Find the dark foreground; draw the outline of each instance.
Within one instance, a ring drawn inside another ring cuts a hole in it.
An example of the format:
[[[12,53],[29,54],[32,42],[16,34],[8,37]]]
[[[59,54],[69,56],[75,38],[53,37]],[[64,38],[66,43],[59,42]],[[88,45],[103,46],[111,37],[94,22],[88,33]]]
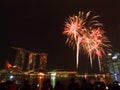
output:
[[[32,82],[34,83],[30,83],[30,81],[29,80],[25,80],[22,82],[18,84],[16,81],[17,80],[11,80],[13,81],[7,80],[6,82],[0,83],[0,90],[120,90],[120,83],[117,81],[115,81],[111,83],[107,83],[100,81],[96,81],[88,80],[84,78],[79,79],[72,77],[73,78],[68,78],[70,79],[66,82],[63,80],[56,80],[56,81],[53,85],[53,82],[51,82],[51,79],[47,78],[43,80],[44,81],[40,83],[42,84],[39,83],[38,79],[36,79]]]

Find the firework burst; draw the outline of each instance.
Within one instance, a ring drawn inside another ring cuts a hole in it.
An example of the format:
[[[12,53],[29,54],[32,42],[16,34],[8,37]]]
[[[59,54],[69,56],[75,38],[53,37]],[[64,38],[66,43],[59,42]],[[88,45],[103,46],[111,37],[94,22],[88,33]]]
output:
[[[69,46],[72,46],[74,50],[75,46],[77,47],[76,58],[76,68],[78,68],[79,54],[79,50],[80,46],[79,48],[81,41],[82,43],[82,38],[84,30],[84,25],[83,12],[78,12],[80,13],[76,16],[69,17],[65,24],[65,29],[63,33],[64,34],[68,36],[67,40],[66,41],[67,44],[68,42]]]
[[[109,43],[110,41],[108,39],[104,34],[104,31],[100,28],[96,28],[98,29],[93,29],[88,33],[90,34],[85,34],[84,36],[84,40],[82,44],[83,48],[88,54],[90,58],[91,68],[92,66],[92,57],[93,59],[95,55],[97,55],[99,64],[99,68],[101,72],[101,67],[100,58],[102,58],[105,54],[106,56],[106,52],[109,51],[110,44]]]
[[[75,46],[77,50],[76,55],[76,66],[78,69],[79,54],[79,50],[82,48],[87,52],[90,58],[91,68],[92,66],[92,60],[93,56],[97,55],[99,58],[103,56],[105,53],[104,47],[105,48],[110,46],[107,44],[105,44],[109,41],[108,40],[106,36],[105,38],[104,31],[100,28],[103,27],[103,24],[98,21],[97,18],[100,16],[95,16],[91,17],[90,14],[91,12],[90,11],[85,14],[84,12],[79,12],[79,14],[75,16],[75,15],[71,17],[69,17],[67,21],[65,23],[65,28],[63,34],[67,35],[68,39],[67,37],[66,43],[70,46],[73,47],[74,50]],[[99,60],[99,68],[100,66],[100,58]]]

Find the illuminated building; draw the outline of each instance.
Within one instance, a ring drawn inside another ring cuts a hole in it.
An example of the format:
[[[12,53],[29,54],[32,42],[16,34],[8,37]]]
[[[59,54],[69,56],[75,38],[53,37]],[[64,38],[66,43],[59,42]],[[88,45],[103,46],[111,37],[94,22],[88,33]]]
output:
[[[13,48],[17,50],[17,53],[16,58],[14,62],[14,67],[16,67],[22,69],[23,69],[24,61],[25,57],[25,53],[24,49],[20,48]]]
[[[108,63],[108,70],[111,75],[112,80],[115,81],[120,81],[120,53],[109,53],[108,56],[107,65]]]
[[[18,69],[25,71],[23,70],[28,71],[33,71],[31,72],[38,71],[45,71],[46,70],[47,58],[47,54],[43,53],[38,53],[26,50],[22,48],[17,48],[13,47],[13,49],[17,50],[17,53],[16,58],[14,62],[14,66],[12,67],[15,67],[20,68]]]

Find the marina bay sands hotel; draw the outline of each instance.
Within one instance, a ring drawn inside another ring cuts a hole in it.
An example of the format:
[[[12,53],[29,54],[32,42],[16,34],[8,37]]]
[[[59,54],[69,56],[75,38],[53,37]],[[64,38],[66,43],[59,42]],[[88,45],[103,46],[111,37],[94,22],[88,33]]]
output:
[[[15,50],[16,50],[16,57],[14,62],[14,66],[13,64],[12,68],[17,68],[24,71],[34,71],[32,72],[37,71],[45,71],[46,70],[47,58],[47,54],[43,53],[38,53],[26,50],[22,48],[11,47]]]

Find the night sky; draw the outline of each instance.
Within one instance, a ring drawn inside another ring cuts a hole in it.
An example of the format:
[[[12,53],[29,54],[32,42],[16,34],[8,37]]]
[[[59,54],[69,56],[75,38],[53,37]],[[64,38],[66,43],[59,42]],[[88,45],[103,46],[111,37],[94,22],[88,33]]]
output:
[[[89,12],[87,11],[92,11],[93,16],[94,15],[101,15],[100,20],[104,25],[104,30],[106,31],[106,35],[109,39],[111,42],[112,46],[112,50],[115,51],[120,52],[120,1],[118,0],[1,0],[0,3],[0,23],[1,21],[0,28],[0,68],[3,68],[5,60],[9,60],[12,64],[13,62],[13,56],[15,56],[16,55],[11,52],[16,52],[10,47],[20,47],[31,51],[43,53],[43,52],[48,54],[48,60],[47,69],[50,70],[63,68],[66,69],[75,69],[75,59],[76,51],[66,45],[65,42],[67,37],[62,34],[62,33],[64,29],[65,20],[70,16],[76,14],[80,11]],[[79,71],[85,73],[85,72],[89,72],[90,65],[89,60],[81,51],[80,58]],[[93,67],[94,67],[98,66],[97,61],[94,61],[94,63]],[[98,68],[94,68],[94,71],[98,70]]]

